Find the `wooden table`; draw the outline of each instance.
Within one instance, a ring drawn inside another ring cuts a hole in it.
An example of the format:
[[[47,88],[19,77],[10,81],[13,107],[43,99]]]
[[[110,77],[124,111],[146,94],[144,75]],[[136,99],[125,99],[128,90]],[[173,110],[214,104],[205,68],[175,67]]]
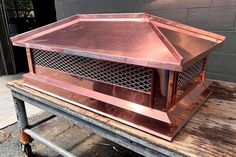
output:
[[[71,104],[45,94],[39,92],[24,86],[22,80],[19,80],[8,83],[8,87],[11,89],[13,97],[16,102],[16,110],[20,109],[17,106],[22,106],[23,102],[27,102],[44,110],[71,120],[80,126],[88,129],[93,132],[145,156],[158,156],[162,154],[164,156],[220,156],[218,157],[227,156],[236,156],[236,84],[225,82],[216,82],[210,87],[214,92],[212,96],[207,101],[191,119],[187,124],[177,135],[172,142],[167,141],[151,135],[113,120],[78,107]],[[26,123],[22,122],[22,118],[19,118],[20,127],[23,130],[28,127]],[[22,115],[18,115],[18,117],[22,117]]]

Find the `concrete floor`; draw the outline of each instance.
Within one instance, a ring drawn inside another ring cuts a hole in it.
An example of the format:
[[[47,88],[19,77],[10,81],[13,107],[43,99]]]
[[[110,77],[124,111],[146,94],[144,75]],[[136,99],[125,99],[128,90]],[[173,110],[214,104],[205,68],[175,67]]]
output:
[[[22,76],[22,74],[18,74],[16,75],[0,76],[0,129],[1,129],[7,126],[16,122],[16,115],[15,113],[13,99],[12,99],[10,90],[6,87],[6,83],[12,80],[20,79]],[[36,114],[42,113],[42,110],[33,106],[26,104],[27,113],[29,117],[30,117]]]
[[[77,156],[82,157],[132,157],[141,157],[141,156],[127,149],[112,142],[81,128],[80,128],[72,123],[61,118],[56,117],[48,121],[35,128],[35,131],[47,139],[54,142]],[[0,79],[0,157],[23,157],[25,156],[21,149],[20,145],[18,141],[18,131],[15,114],[14,107],[11,95],[10,90],[6,88],[6,82],[12,80],[21,78],[21,75],[13,75],[11,76],[1,76]],[[60,156],[60,155],[43,145],[36,141],[33,141],[32,146],[32,150],[36,157],[56,157]],[[35,115],[29,119],[29,123],[33,123],[50,115],[49,114],[39,109],[28,104],[26,104],[26,108],[28,117]]]
[[[61,118],[55,117],[49,121],[40,125],[33,130],[35,131],[47,139],[59,145],[79,157],[141,157],[141,156],[127,149],[108,140],[81,128],[68,121]],[[25,157],[24,153],[22,153],[20,145],[18,141],[18,136],[17,138],[18,132],[17,125],[16,123],[10,126],[9,126],[4,129],[0,130],[0,157]],[[36,157],[57,157],[61,156],[57,153],[36,141],[32,141],[32,148],[33,152]],[[50,115],[46,113],[42,113],[42,114],[34,116],[28,120],[31,124]]]

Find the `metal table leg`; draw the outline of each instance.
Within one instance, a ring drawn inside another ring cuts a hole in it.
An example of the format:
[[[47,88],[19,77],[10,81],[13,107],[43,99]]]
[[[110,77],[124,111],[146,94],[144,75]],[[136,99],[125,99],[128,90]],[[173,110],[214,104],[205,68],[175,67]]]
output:
[[[33,138],[48,146],[60,154],[67,157],[74,157],[76,156],[68,152],[62,148],[51,142],[45,139],[36,133],[30,130],[30,126],[28,124],[27,114],[26,113],[24,101],[21,100],[15,97],[13,97],[15,105],[16,114],[17,114],[18,125],[20,132],[20,136],[19,138],[22,145],[27,156],[28,157],[32,156],[32,150],[30,144],[32,142]],[[36,126],[56,116],[53,115],[41,121],[40,121],[33,125],[31,127]]]
[[[30,144],[31,143],[33,139],[27,134],[23,131],[28,127],[28,121],[26,112],[25,107],[24,101],[21,100],[15,97],[13,97],[14,102],[15,106],[16,115],[17,115],[18,126],[20,131],[19,138],[21,144],[22,144],[24,151],[28,157],[31,156],[32,156],[32,152]]]

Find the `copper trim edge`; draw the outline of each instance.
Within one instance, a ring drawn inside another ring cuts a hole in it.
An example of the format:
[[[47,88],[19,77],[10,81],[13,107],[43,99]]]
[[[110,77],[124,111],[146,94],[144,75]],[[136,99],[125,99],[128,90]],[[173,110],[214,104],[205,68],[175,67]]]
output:
[[[104,102],[123,109],[140,114],[141,115],[154,119],[170,124],[170,122],[169,117],[168,117],[166,112],[164,112],[154,109],[128,101],[111,96],[97,92],[84,88],[77,86],[75,87],[74,85],[64,82],[57,80],[44,78],[43,76],[38,76],[34,74],[26,74],[30,79],[39,80],[42,82],[47,82],[47,84],[49,84],[53,86],[57,86],[64,90],[70,91],[71,92],[78,93],[81,95]]]
[[[174,138],[183,127],[183,125],[184,127],[187,123],[201,107],[207,100],[211,95],[213,92],[211,90],[207,89],[205,89],[198,97],[195,101],[188,105],[193,105],[193,104],[197,103],[199,104],[195,106],[195,107],[187,117],[178,125],[177,129],[175,129],[172,133],[172,139]]]
[[[169,136],[166,135],[158,132],[139,125],[136,125],[136,124],[122,119],[111,115],[94,109],[86,106],[82,104],[76,102],[63,97],[57,95],[46,91],[36,87],[30,85],[26,83],[23,84],[23,85],[30,88],[38,91],[48,95],[56,98],[66,102],[70,103],[74,105],[88,110],[99,114],[115,120],[128,125],[137,129],[142,130],[146,132],[151,133],[153,135],[157,136],[166,140],[170,141],[172,140],[174,136],[173,137]]]
[[[161,130],[160,131],[156,130],[152,126],[151,128],[144,126],[140,123],[135,123],[132,121],[128,121],[128,119],[123,119],[120,117],[116,117],[107,113],[98,110],[74,101],[66,97],[65,98],[44,90],[34,86],[35,83],[27,84],[27,80],[26,79],[24,85],[28,87],[49,95],[70,103],[88,110],[99,114],[113,119],[121,122],[128,125],[149,133],[167,140],[171,141],[178,132],[187,122],[195,113],[211,94],[211,91],[206,88],[210,85],[209,81],[204,82],[200,84],[192,91],[185,97],[182,100],[184,103],[177,102],[176,106],[174,106],[178,109],[172,109],[166,113],[170,119],[170,124],[165,126],[165,129],[169,128],[169,131],[165,131]],[[160,119],[157,119],[156,122],[157,126],[159,125]],[[61,88],[61,85],[60,87],[54,86],[57,88]],[[25,74],[28,75],[35,75],[33,74]],[[36,79],[35,81],[40,81]],[[160,125],[160,127],[164,127],[162,126]],[[146,116],[145,114],[144,117]],[[149,119],[144,119],[147,120]]]

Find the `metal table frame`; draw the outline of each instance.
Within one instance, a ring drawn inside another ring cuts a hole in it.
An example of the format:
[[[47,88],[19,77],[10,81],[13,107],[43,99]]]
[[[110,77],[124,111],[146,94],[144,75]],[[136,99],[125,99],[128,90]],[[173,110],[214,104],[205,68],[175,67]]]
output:
[[[31,150],[30,143],[34,139],[46,145],[56,151],[60,154],[64,156],[72,157],[74,155],[68,152],[62,148],[51,142],[45,139],[36,133],[29,129],[35,126],[48,120],[53,117],[47,118],[39,122],[35,125],[29,125],[26,113],[24,101],[32,105],[40,108],[45,111],[57,116],[60,116],[67,119],[72,121],[79,126],[89,130],[90,131],[114,142],[135,152],[148,157],[161,156],[181,156],[176,153],[166,149],[164,149],[147,141],[131,135],[121,130],[112,127],[105,123],[78,113],[54,103],[51,101],[41,97],[39,97],[33,93],[27,92],[13,85],[7,85],[11,90],[15,105],[15,109],[17,116],[18,123],[20,132],[20,141],[24,148],[24,150],[27,156],[31,156],[32,152]]]

